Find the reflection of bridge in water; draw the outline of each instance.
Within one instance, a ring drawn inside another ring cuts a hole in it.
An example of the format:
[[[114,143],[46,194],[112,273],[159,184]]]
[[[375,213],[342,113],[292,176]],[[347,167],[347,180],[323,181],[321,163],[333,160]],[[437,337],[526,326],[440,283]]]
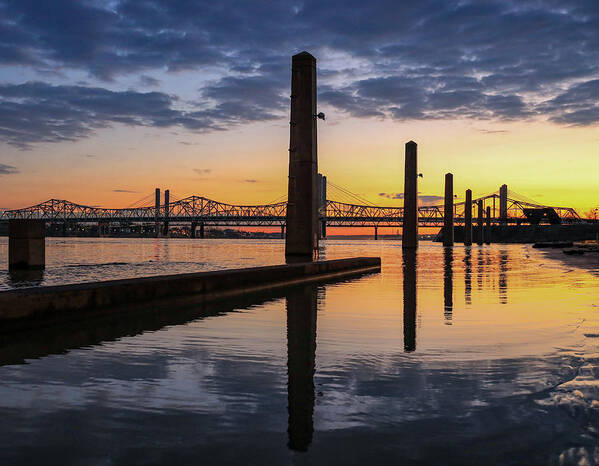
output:
[[[273,226],[285,227],[287,201],[260,205],[234,205],[216,201],[200,196],[191,196],[176,201],[159,203],[149,206],[114,209],[82,205],[64,200],[53,199],[30,207],[0,212],[0,220],[19,219],[43,219],[49,222],[82,223],[145,223],[188,224],[195,226]],[[331,227],[397,227],[403,225],[404,207],[389,207],[361,204],[354,204],[330,200],[320,203],[320,220],[323,225]],[[493,193],[473,200],[473,211],[478,201],[482,201],[483,209],[490,206],[492,214],[491,223],[509,223],[514,224],[539,223],[538,213],[542,211],[554,211],[559,222],[570,223],[582,221],[574,208],[539,205],[510,195],[507,199],[507,217],[503,219],[498,218],[499,194]],[[443,225],[444,211],[443,205],[422,206],[418,208],[419,225],[437,227]],[[459,225],[464,223],[465,202],[454,203],[454,222]]]

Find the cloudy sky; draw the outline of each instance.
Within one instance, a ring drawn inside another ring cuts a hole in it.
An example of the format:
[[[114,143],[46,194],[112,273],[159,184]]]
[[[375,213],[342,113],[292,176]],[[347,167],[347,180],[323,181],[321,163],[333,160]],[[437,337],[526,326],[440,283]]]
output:
[[[334,183],[381,205],[402,205],[396,194],[403,190],[403,144],[413,138],[419,145],[419,171],[423,172],[421,192],[432,199],[442,193],[443,173],[453,171],[457,192],[472,187],[475,196],[496,191],[501,184],[543,204],[573,206],[584,211],[599,205],[597,174],[599,170],[599,3],[595,0],[368,1],[299,1],[89,0],[0,0],[0,207],[19,207],[54,197],[93,205],[126,206],[152,194],[154,187],[169,188],[176,198],[194,194],[234,203],[267,203],[285,194],[288,162],[288,116],[291,55],[306,49],[318,58],[319,110],[325,112],[328,120],[319,123],[319,168]],[[328,197],[343,200],[343,194],[332,189]]]

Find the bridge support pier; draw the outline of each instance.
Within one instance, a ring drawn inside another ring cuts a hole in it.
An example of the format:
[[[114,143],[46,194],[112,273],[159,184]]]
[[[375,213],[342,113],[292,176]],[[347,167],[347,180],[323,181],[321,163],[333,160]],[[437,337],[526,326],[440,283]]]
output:
[[[292,56],[291,110],[289,158],[288,199],[286,218],[287,231],[285,246],[285,254],[287,262],[310,261],[317,258],[318,250],[318,197],[317,174],[316,79],[316,59],[306,51]]]
[[[281,225],[281,239],[285,239],[285,225]]]
[[[45,266],[45,221],[41,220],[9,219],[9,270],[24,269],[43,269]]]
[[[445,175],[445,188],[444,211],[443,243],[444,246],[453,246],[454,242],[454,218],[453,213],[454,209],[453,198],[453,176],[450,172]]]
[[[417,187],[417,144],[413,141],[409,141],[405,146],[405,160],[404,183],[404,211],[402,229],[402,249],[412,249],[418,247],[418,210]]]
[[[205,238],[205,227],[204,222],[200,222],[200,237],[201,239]]]
[[[374,226],[374,240],[378,240],[378,226]]]
[[[478,216],[477,225],[477,244],[481,246],[484,242],[484,226],[483,221],[484,218],[483,201],[478,199],[477,204],[477,218]]]
[[[190,238],[196,238],[196,234],[197,222],[193,222],[192,220],[190,227]]]
[[[485,240],[486,244],[491,244],[491,207],[487,205],[486,212],[486,221],[485,236]]]
[[[465,221],[464,226],[464,239],[463,241],[465,246],[470,246],[472,243],[472,191],[468,188],[465,193],[465,198],[464,217]]]

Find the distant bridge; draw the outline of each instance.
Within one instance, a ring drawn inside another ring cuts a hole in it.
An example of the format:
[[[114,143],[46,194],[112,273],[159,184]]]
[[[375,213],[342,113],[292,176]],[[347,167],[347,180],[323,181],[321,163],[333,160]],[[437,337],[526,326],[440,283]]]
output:
[[[19,209],[0,211],[0,221],[11,219],[43,219],[49,222],[80,223],[159,223],[168,222],[172,224],[190,223],[198,225],[215,226],[285,226],[287,202],[258,205],[234,205],[216,201],[200,196],[191,196],[166,204],[129,208],[112,209],[82,205],[64,200],[52,199],[33,206]],[[331,227],[397,227],[403,224],[403,207],[385,207],[381,206],[352,204],[327,199],[320,207],[320,219]],[[553,209],[562,223],[580,222],[581,218],[573,208],[538,205],[524,200],[508,197],[508,216],[504,222],[515,224],[531,223],[529,210]],[[443,225],[443,205],[419,206],[419,225],[437,227]],[[492,222],[499,222],[495,206],[499,199],[498,193],[493,193],[472,201],[475,207],[478,200],[482,200],[484,208],[492,206]],[[464,202],[454,203],[454,223],[459,224],[464,222]],[[476,211],[472,216],[476,220]]]

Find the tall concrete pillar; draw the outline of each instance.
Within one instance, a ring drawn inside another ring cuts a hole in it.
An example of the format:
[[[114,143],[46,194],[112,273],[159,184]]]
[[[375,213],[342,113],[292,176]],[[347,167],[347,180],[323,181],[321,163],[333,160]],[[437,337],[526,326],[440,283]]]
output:
[[[205,233],[204,222],[200,222],[200,238],[204,239],[203,238],[205,237]]]
[[[13,270],[20,269],[43,269],[45,266],[45,220],[16,219],[9,219],[9,269]]]
[[[417,144],[413,141],[409,141],[405,146],[404,194],[404,211],[402,227],[402,248],[418,248],[418,199],[417,195],[418,191],[417,186]]]
[[[507,208],[507,185],[503,184],[500,188],[500,202],[499,206],[500,222],[502,224],[506,224],[508,215]]]
[[[318,207],[316,101],[316,59],[307,52],[302,52],[292,57],[291,108],[289,162],[288,199],[286,219],[287,230],[285,246],[286,260],[290,262],[316,259],[318,252]]]
[[[374,240],[378,240],[378,226],[375,225],[374,228]]]
[[[169,220],[170,198],[170,190],[166,189],[164,195],[164,236],[168,236],[169,230]]]
[[[444,211],[443,243],[444,246],[453,246],[454,240],[454,235],[453,228],[454,224],[453,209],[453,202],[454,198],[453,189],[453,176],[450,172],[445,175],[445,188]]]
[[[190,238],[195,238],[196,236],[196,234],[197,222],[192,221],[190,227]]]
[[[160,217],[160,200],[161,202],[160,188],[156,188],[155,191],[155,235],[156,237],[160,236],[160,225],[159,221]]]
[[[486,244],[490,244],[491,242],[491,218],[492,220],[491,213],[491,207],[487,205],[486,212],[486,221],[485,236],[485,240]]]
[[[477,225],[477,243],[481,246],[484,242],[484,216],[483,201],[478,199],[477,204],[477,212],[478,216]]]
[[[468,246],[472,244],[472,191],[469,189],[467,189],[465,194],[464,219],[464,228],[463,233],[464,237],[463,239],[464,245]]]

